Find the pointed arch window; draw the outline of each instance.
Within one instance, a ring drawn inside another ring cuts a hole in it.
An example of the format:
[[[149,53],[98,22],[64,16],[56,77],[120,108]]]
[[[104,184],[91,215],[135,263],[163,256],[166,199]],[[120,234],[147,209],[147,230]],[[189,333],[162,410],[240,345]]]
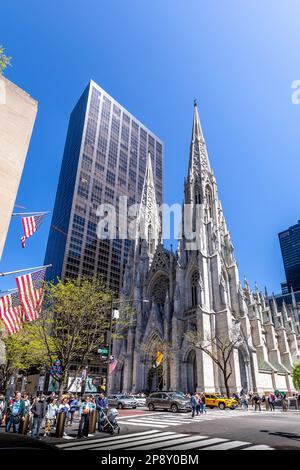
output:
[[[154,252],[154,245],[153,232],[151,224],[149,224],[148,229],[148,239],[149,253],[151,256]]]
[[[198,295],[199,279],[199,273],[200,272],[196,271],[192,274],[191,281],[191,291],[192,305],[193,307],[197,305],[198,305],[199,301]]]
[[[197,188],[196,186],[194,196],[194,200],[195,204],[201,204],[201,188]]]

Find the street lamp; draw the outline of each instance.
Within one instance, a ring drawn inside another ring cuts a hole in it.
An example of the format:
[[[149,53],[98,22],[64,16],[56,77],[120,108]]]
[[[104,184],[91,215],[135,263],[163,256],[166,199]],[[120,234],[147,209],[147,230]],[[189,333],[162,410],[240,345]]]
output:
[[[119,317],[119,310],[115,308],[114,310],[114,304],[121,305],[119,304],[127,303],[136,302],[136,300],[124,300],[120,302],[121,301],[113,301],[113,298],[111,294],[111,296],[110,321],[108,336],[108,361],[106,375],[106,393],[108,393],[109,371],[109,366],[111,362],[114,358],[111,356],[112,336],[112,323],[113,319],[118,319]],[[145,299],[146,300],[141,300],[142,303],[150,303],[150,301]]]

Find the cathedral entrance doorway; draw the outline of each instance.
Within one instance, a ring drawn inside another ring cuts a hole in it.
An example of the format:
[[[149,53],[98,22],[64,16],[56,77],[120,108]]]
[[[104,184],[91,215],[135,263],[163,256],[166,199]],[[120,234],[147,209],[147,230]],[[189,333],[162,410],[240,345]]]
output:
[[[163,389],[163,368],[162,364],[157,367],[152,367],[148,372],[148,378],[147,382],[148,388],[149,393]]]
[[[196,354],[194,350],[193,350],[188,354],[186,365],[187,363],[187,390],[189,393],[193,393],[196,391],[197,385],[197,369],[196,358]]]

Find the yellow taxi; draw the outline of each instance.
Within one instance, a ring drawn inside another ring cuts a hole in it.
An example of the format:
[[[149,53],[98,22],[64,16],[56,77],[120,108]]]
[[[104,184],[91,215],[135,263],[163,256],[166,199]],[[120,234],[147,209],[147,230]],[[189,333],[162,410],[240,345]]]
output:
[[[205,393],[205,403],[207,407],[212,408],[217,407],[222,410],[226,408],[235,409],[238,405],[238,403],[236,399],[232,398],[226,398],[217,393],[211,394]]]

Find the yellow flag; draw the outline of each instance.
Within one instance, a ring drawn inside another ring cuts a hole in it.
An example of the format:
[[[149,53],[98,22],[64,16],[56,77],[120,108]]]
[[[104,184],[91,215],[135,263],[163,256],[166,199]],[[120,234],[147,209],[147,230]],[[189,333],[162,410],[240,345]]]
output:
[[[156,359],[156,366],[159,366],[163,360],[164,356],[162,352],[158,351],[157,350]]]

